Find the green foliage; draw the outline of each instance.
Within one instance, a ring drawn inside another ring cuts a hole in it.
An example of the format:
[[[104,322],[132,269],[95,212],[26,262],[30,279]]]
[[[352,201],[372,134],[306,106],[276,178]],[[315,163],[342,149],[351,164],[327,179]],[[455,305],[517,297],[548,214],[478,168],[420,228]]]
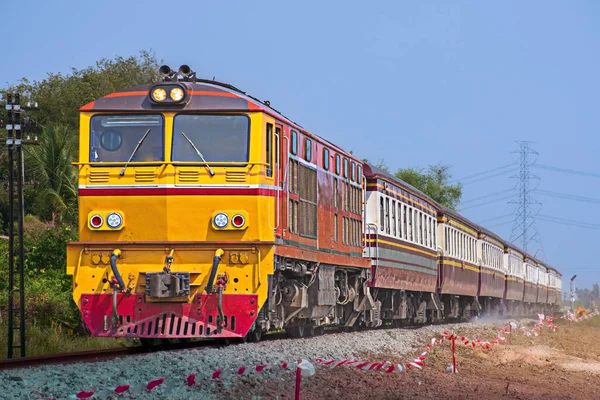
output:
[[[402,168],[397,171],[395,176],[418,189],[440,204],[453,210],[456,210],[462,195],[462,188],[460,184],[452,185],[449,183],[451,176],[450,171],[450,166],[439,164],[428,166],[427,170],[411,168]]]
[[[438,203],[455,211],[462,197],[462,187],[460,184],[452,185],[449,182],[451,178],[450,169],[449,165],[436,164],[429,166],[426,170],[414,168],[399,168],[394,175],[398,178],[426,194]],[[390,169],[383,159],[380,159],[377,164],[372,165],[390,174]],[[362,162],[369,163],[369,159],[363,159]]]
[[[77,169],[70,164],[75,160],[75,150],[73,141],[68,138],[76,134],[70,133],[66,126],[45,128],[41,136],[40,145],[31,152],[32,177],[36,185],[35,212],[42,218],[59,224],[63,222],[63,218],[69,208],[77,206]]]
[[[42,326],[28,323],[26,326],[26,346],[27,356],[38,356],[50,354],[95,350],[125,347],[130,347],[136,343],[133,339],[98,338],[96,337],[76,337],[71,330],[59,324],[55,323],[48,326]],[[6,358],[7,352],[7,324],[0,325],[0,359]]]
[[[138,57],[117,57],[113,59],[102,59],[93,66],[79,70],[74,68],[68,76],[60,73],[48,73],[46,80],[30,82],[27,78],[22,78],[18,84],[12,85],[10,89],[20,92],[24,97],[38,102],[40,110],[35,113],[35,119],[44,126],[57,125],[64,125],[71,131],[77,132],[79,124],[78,108],[86,104],[113,92],[129,87],[152,82],[158,80],[158,63],[154,55],[148,51],[141,51]]]
[[[62,323],[75,329],[80,323],[79,314],[72,299],[71,277],[67,275],[65,270],[66,260],[66,243],[77,239],[75,231],[68,227],[56,228],[49,224],[44,223],[31,216],[27,216],[24,226],[25,260],[24,272],[26,276],[25,285],[26,304],[25,305],[27,322],[42,326],[49,326],[54,323]],[[0,301],[2,314],[5,316],[8,299],[8,240],[0,240]],[[15,266],[18,260],[15,256]]]

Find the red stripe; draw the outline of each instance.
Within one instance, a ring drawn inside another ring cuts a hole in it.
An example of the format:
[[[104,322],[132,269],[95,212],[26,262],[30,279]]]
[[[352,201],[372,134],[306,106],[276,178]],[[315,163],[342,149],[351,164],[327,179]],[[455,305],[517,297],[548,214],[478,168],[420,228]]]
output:
[[[117,188],[104,188],[100,189],[80,188],[78,191],[79,196],[149,196],[172,195],[204,195],[211,196],[218,195],[223,196],[227,195],[250,196],[276,196],[276,190],[261,188],[125,188],[121,189]]]

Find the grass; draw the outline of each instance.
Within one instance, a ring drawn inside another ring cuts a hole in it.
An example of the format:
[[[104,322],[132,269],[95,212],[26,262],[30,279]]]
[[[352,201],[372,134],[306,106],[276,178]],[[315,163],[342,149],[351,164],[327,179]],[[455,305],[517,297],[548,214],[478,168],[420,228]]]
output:
[[[26,327],[26,356],[39,356],[58,353],[85,351],[125,347],[133,345],[134,341],[132,339],[118,338],[101,338],[75,335],[68,332],[56,325],[51,327],[41,327],[29,324]],[[8,348],[8,326],[4,321],[0,327],[0,359],[6,359]],[[14,343],[18,343],[19,331],[15,331]],[[15,349],[15,357],[20,356],[20,349]]]

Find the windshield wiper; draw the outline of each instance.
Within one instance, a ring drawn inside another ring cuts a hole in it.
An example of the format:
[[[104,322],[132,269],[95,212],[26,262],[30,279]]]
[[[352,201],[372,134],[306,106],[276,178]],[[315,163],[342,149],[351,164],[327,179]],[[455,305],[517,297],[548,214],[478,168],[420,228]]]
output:
[[[191,140],[186,136],[184,132],[180,132],[183,136],[190,144],[200,158],[201,158],[209,172],[212,178],[212,175],[213,177],[215,173],[214,172],[204,158],[202,154],[197,148]]]
[[[143,142],[151,130],[151,128],[148,128],[148,129],[141,139],[140,140],[130,156],[129,159],[124,166],[120,173],[120,176],[123,176],[128,163],[131,162],[132,159]]]

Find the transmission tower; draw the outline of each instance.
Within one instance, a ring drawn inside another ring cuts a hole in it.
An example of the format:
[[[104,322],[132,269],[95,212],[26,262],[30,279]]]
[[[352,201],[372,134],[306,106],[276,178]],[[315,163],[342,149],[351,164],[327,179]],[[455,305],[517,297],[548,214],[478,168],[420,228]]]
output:
[[[541,203],[534,199],[531,194],[539,184],[540,178],[531,173],[531,167],[537,159],[539,154],[529,146],[534,142],[522,141],[517,141],[519,149],[510,153],[518,156],[519,171],[518,175],[511,176],[512,179],[519,179],[514,188],[518,190],[518,200],[508,202],[515,206],[514,212],[515,216],[511,234],[511,242],[515,244],[520,243],[523,250],[527,251],[529,242],[533,240],[540,242],[540,238],[535,223],[535,217],[539,212],[541,207]]]

